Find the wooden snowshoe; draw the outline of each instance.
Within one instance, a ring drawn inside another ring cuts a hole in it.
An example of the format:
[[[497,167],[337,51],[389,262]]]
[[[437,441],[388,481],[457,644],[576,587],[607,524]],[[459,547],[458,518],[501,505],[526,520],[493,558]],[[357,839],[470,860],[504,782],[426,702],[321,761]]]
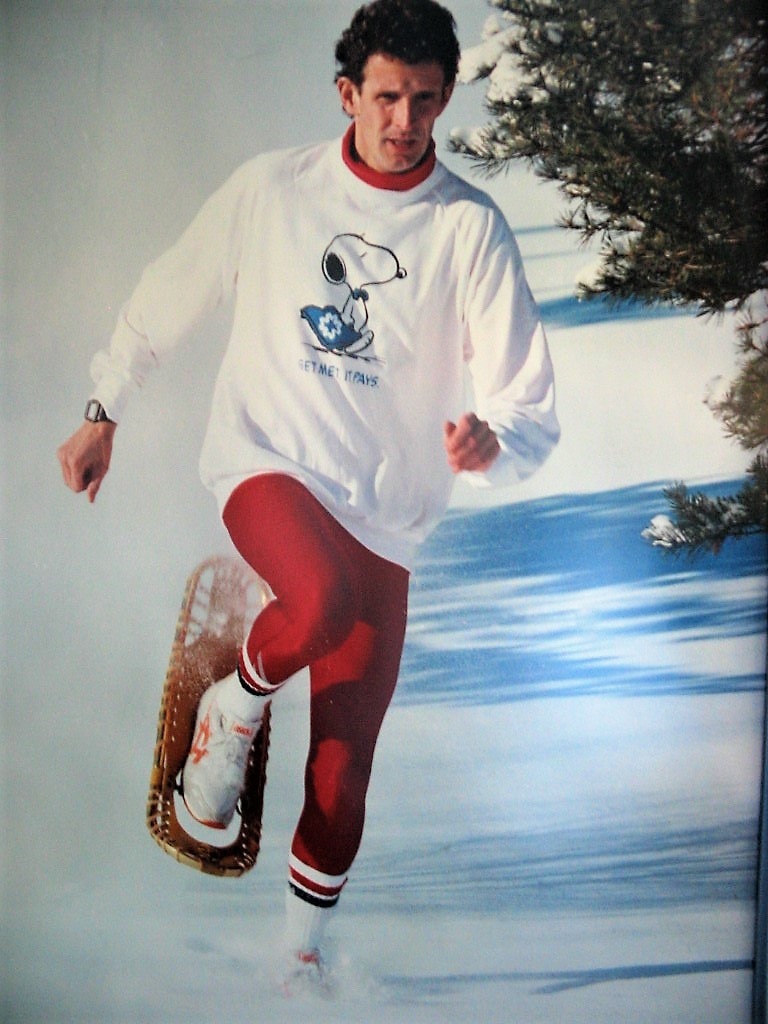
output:
[[[254,866],[259,850],[270,728],[270,709],[267,705],[261,728],[250,751],[244,792],[239,803],[239,830],[233,839],[231,833],[237,826],[238,812],[222,846],[198,837],[201,832],[217,835],[189,819],[185,828],[180,819],[189,818],[181,798],[181,772],[192,743],[198,703],[206,688],[235,670],[239,650],[250,624],[269,598],[267,587],[248,567],[232,558],[214,557],[201,563],[188,579],[172,649],[160,707],[157,736],[147,804],[147,823],[150,833],[163,850],[182,863],[217,876],[240,876]]]

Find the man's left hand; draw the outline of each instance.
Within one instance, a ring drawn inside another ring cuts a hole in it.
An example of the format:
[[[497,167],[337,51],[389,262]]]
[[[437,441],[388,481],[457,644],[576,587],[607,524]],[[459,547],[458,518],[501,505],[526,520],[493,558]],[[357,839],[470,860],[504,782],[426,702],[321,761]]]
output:
[[[450,422],[445,423],[443,442],[447,455],[449,465],[455,474],[464,470],[481,472],[487,470],[496,459],[500,451],[500,446],[496,435],[486,421],[482,421],[473,413],[464,413],[456,423]]]

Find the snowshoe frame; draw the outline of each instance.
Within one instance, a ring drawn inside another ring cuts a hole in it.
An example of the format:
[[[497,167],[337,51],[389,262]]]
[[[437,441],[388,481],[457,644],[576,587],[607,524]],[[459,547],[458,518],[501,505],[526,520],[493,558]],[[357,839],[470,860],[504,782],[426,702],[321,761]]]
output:
[[[206,688],[235,670],[239,650],[248,626],[270,597],[266,585],[244,563],[220,555],[203,561],[188,578],[162,694],[146,814],[147,828],[160,847],[179,862],[211,875],[237,877],[253,868],[260,848],[264,791],[270,732],[270,706],[266,708],[261,728],[252,745],[247,766],[245,788],[239,804],[240,823],[238,835],[227,845],[218,846],[192,836],[182,825],[177,814],[176,800],[181,798],[180,775],[192,742],[198,703]]]

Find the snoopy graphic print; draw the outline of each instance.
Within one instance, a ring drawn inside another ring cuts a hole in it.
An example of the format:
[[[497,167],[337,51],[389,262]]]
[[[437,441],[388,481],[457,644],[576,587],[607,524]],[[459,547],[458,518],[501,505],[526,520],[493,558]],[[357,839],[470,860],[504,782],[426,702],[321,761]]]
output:
[[[301,309],[301,317],[310,327],[315,341],[310,345],[317,350],[338,356],[374,362],[383,362],[373,351],[374,332],[369,323],[369,303],[372,289],[406,277],[407,273],[392,250],[384,246],[369,242],[364,236],[353,233],[342,233],[334,236],[322,254],[321,267],[325,280],[339,289],[338,303],[323,306],[307,305]]]

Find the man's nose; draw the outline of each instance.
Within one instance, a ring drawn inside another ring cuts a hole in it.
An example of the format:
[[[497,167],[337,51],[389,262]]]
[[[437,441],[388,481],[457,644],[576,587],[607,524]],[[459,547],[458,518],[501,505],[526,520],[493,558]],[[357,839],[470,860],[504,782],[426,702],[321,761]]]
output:
[[[406,130],[411,128],[415,120],[415,105],[413,100],[407,97],[402,97],[395,106],[394,118],[395,126],[401,130]]]

